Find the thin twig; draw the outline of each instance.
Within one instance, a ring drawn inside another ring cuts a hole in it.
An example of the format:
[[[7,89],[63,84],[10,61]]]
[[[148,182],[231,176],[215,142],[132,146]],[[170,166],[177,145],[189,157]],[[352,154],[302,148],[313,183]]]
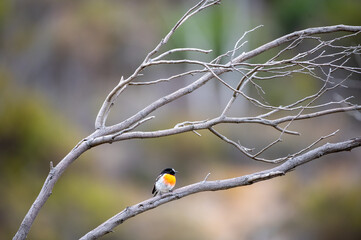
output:
[[[209,172],[204,179],[203,182],[206,182],[211,173]]]

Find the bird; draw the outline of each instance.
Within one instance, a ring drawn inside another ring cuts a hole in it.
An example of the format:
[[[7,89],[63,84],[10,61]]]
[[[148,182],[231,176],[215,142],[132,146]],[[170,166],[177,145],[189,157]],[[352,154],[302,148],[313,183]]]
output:
[[[171,192],[174,187],[176,183],[176,179],[175,174],[178,172],[172,168],[165,168],[159,175],[156,179],[152,192],[154,198],[158,193],[161,195],[163,193]]]

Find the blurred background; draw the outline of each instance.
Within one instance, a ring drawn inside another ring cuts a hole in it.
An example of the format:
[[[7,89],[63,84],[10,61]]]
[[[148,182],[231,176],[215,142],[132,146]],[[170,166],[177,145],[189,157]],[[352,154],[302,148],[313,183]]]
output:
[[[79,140],[92,132],[97,112],[107,94],[117,83],[121,76],[129,76],[185,11],[197,2],[189,0],[117,0],[58,1],[42,0],[1,0],[0,8],[0,239],[10,239],[16,232],[24,216],[39,192],[49,170],[49,162],[58,163]],[[352,151],[330,155],[301,167],[283,177],[245,187],[224,191],[197,194],[162,206],[127,221],[102,239],[226,239],[361,239],[361,148]],[[31,229],[28,239],[76,239],[126,207],[149,198],[155,178],[164,167],[172,167],[179,171],[177,187],[200,181],[210,172],[209,180],[230,178],[273,167],[266,164],[257,163],[239,154],[236,150],[205,131],[201,131],[202,137],[190,133],[160,139],[134,140],[99,146],[83,154],[65,173],[55,187],[52,195],[44,206]],[[267,0],[229,0],[194,17],[175,34],[168,47],[196,47],[214,50],[209,59],[232,48],[242,33],[263,23],[263,28],[248,35],[248,42],[242,51],[247,51],[287,33],[309,27],[339,24],[361,25],[361,2],[357,0]],[[156,118],[145,124],[141,129],[152,130],[170,127],[181,121],[202,119],[216,116],[231,94],[214,81],[201,90],[156,112]],[[265,154],[267,158],[300,150],[318,138],[339,129],[339,134],[328,141],[341,141],[361,134],[360,122],[350,115],[343,113],[302,122],[292,126],[292,130],[302,131],[302,137],[286,137],[283,143]],[[108,124],[116,123],[128,117],[158,98],[185,84],[188,79],[147,87],[129,87],[113,108]],[[303,95],[316,92],[322,83],[300,76],[291,81],[264,83],[267,100],[276,104],[283,104]],[[262,147],[277,138],[279,133],[269,129],[248,125],[221,129],[233,139],[239,139],[247,147]],[[353,75],[348,83],[349,88],[335,91],[342,97],[355,96],[354,103],[360,104],[361,94],[360,76]],[[148,70],[145,81],[161,76],[169,76],[185,68],[172,66]],[[255,110],[246,102],[242,102],[238,114],[248,116]],[[348,44],[360,44],[360,36],[349,40]],[[360,68],[360,59],[351,59],[350,63]]]

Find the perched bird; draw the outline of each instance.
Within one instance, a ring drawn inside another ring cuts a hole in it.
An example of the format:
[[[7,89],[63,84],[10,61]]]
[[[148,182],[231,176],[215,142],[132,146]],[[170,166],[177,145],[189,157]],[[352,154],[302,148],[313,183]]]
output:
[[[159,192],[160,194],[170,192],[174,187],[176,183],[176,179],[175,174],[178,172],[171,168],[166,168],[161,172],[157,178],[153,188],[152,193],[155,197]]]

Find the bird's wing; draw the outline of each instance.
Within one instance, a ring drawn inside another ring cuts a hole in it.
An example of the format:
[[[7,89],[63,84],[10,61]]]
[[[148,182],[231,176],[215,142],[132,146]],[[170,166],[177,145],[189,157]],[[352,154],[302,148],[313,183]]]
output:
[[[152,191],[152,195],[153,194],[157,191],[156,190],[155,184]]]
[[[156,189],[155,184],[154,184],[152,192],[153,195],[156,191]],[[156,181],[157,182],[160,178],[162,175],[159,175],[156,179],[155,183]]]

